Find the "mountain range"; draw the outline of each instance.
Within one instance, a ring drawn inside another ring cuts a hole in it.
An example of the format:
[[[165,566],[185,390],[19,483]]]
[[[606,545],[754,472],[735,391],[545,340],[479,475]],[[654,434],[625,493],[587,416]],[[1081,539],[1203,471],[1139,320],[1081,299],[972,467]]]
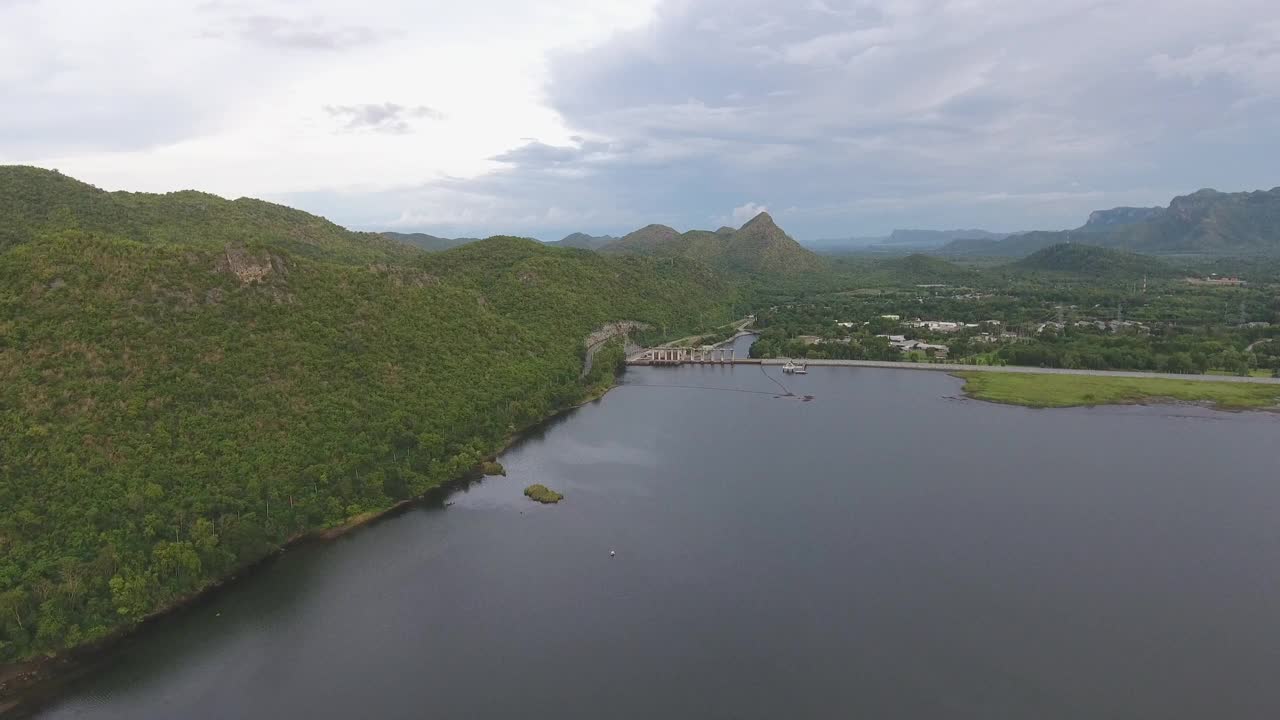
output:
[[[1209,189],[1174,198],[1167,208],[1143,208],[1121,207],[1092,213],[1085,224],[1075,230],[1026,232],[1003,239],[957,239],[942,247],[938,253],[951,255],[1023,257],[1044,248],[1063,243],[1079,243],[1151,254],[1280,254],[1280,187],[1267,191],[1225,193]]]
[[[716,231],[695,230],[682,233],[662,224],[646,226],[600,248],[601,253],[612,255],[633,255],[693,260],[718,270],[759,275],[787,275],[818,271],[824,268],[824,261],[811,251],[803,247],[780,228],[768,213],[762,212],[738,229],[723,227]]]

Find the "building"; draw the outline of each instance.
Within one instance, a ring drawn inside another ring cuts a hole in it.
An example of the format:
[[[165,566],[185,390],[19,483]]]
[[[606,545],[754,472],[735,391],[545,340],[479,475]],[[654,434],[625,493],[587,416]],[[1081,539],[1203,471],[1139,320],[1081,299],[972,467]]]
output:
[[[904,353],[917,351],[927,353],[931,350],[934,357],[945,358],[949,352],[949,347],[945,345],[927,343],[917,340],[909,340],[901,335],[879,335],[876,337],[886,338],[891,346]]]
[[[911,324],[915,327],[924,328],[932,332],[947,333],[956,332],[964,327],[962,323],[942,321],[916,321]]]
[[[797,335],[797,340],[801,341],[804,345],[809,346],[820,344],[822,340],[819,336],[809,335]]]
[[[921,352],[928,354],[932,351],[934,357],[945,358],[949,352],[949,346],[938,344],[931,344],[915,340],[909,340],[902,343],[891,343],[901,351],[905,353],[914,352]]]

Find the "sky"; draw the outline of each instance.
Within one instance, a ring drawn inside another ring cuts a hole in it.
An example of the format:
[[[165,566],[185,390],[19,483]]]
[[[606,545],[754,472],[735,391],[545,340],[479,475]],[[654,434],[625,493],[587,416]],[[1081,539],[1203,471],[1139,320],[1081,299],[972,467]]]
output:
[[[1059,229],[1081,225],[1091,210],[1123,205],[1166,205],[1171,198],[1207,186],[1230,192],[1280,186],[1280,4],[1272,0],[1054,0],[415,0],[198,0],[0,0],[0,163],[46,166],[111,191],[205,190],[229,197],[259,197],[305,209],[352,228],[469,236],[512,234],[552,240],[574,231],[618,235],[653,222],[684,229],[740,225],[762,210],[801,240],[883,234],[894,228]]]

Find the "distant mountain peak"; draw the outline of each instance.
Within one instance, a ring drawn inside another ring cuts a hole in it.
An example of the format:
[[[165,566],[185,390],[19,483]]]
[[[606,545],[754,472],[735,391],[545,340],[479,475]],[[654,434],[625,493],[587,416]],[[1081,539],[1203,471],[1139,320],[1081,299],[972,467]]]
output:
[[[661,224],[651,223],[630,234],[633,235],[640,233],[662,233],[679,234],[674,228]]]
[[[554,243],[549,243],[563,247],[592,250],[597,250],[619,239],[610,235],[594,236],[580,232],[575,232]]]
[[[603,248],[603,252],[689,258],[717,268],[748,273],[785,274],[817,270],[822,267],[822,260],[799,244],[779,227],[768,213],[761,212],[739,229],[723,227],[714,232],[696,230],[681,234],[668,226],[653,224],[646,226]]]
[[[767,227],[778,228],[776,223],[767,211],[762,211],[754,217],[740,228],[740,231],[755,227]]]

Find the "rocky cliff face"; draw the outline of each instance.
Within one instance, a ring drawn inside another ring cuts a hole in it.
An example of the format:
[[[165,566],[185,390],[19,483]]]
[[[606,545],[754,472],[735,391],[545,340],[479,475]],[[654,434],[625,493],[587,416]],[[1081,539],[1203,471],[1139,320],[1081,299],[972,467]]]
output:
[[[1086,230],[1105,229],[1147,221],[1158,217],[1166,212],[1164,208],[1158,207],[1119,207],[1111,209],[1095,211],[1091,213],[1085,225],[1082,229]]]
[[[263,282],[272,273],[287,275],[287,266],[283,258],[277,255],[263,251],[259,252],[251,252],[242,247],[228,247],[219,262],[218,269],[230,272],[243,284]]]

